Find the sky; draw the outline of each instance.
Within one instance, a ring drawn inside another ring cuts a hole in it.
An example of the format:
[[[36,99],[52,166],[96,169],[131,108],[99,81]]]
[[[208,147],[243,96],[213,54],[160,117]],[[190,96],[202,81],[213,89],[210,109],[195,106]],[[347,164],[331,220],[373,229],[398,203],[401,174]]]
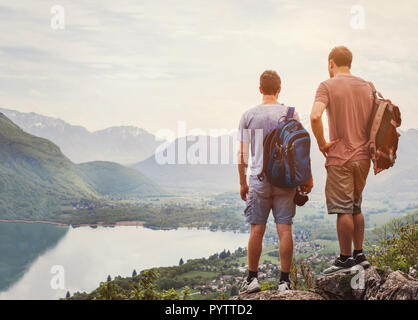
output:
[[[207,132],[211,129],[231,130],[237,127],[242,113],[262,101],[258,89],[259,76],[266,69],[275,69],[282,78],[282,91],[279,97],[279,102],[294,106],[301,116],[309,114],[318,84],[328,78],[327,59],[329,51],[336,45],[346,45],[353,53],[352,73],[374,83],[376,88],[400,107],[403,118],[402,129],[418,128],[418,96],[417,92],[418,70],[418,0],[320,1],[252,0],[106,1],[93,0],[83,1],[45,0],[0,1],[0,107],[26,112],[34,112],[62,119],[72,124],[81,125],[92,131],[120,125],[138,126],[154,133],[166,128],[176,131],[178,121],[186,121],[188,129],[198,128]],[[65,11],[51,11],[54,5],[59,5]]]

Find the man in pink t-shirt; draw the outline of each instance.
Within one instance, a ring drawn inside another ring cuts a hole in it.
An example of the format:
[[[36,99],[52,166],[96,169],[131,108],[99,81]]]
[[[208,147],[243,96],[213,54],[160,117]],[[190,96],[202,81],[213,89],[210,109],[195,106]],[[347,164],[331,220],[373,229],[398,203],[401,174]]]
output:
[[[328,57],[328,70],[331,78],[319,84],[310,118],[312,129],[317,141],[319,149],[324,155],[326,159],[327,178],[325,191],[328,214],[337,214],[337,231],[340,248],[340,255],[335,261],[334,265],[324,271],[325,274],[348,271],[357,264],[365,268],[370,266],[362,250],[364,235],[364,218],[361,210],[362,194],[370,167],[370,158],[368,150],[368,136],[367,127],[372,111],[373,94],[369,83],[362,79],[351,74],[352,54],[348,48],[341,46],[333,48]],[[325,109],[327,111],[330,142],[325,141],[322,120],[322,116]],[[354,246],[353,255],[351,252],[352,242]]]

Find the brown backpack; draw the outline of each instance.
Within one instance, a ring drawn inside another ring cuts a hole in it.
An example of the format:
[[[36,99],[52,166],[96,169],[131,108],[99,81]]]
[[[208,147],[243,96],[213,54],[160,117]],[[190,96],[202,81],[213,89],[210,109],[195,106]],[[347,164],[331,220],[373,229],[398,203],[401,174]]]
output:
[[[396,154],[400,135],[397,131],[397,129],[401,124],[401,116],[399,108],[388,99],[384,99],[380,92],[377,92],[373,84],[369,82],[373,92],[373,106],[372,115],[368,124],[369,140],[369,148],[370,154],[373,164],[375,175],[386,169],[390,168],[394,165],[396,158]]]

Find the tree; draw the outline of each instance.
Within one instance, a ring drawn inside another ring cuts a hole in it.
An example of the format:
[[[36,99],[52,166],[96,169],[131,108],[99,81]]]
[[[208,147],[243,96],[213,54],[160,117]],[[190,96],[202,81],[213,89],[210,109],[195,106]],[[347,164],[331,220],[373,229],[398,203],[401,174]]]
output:
[[[187,300],[187,299],[190,294],[190,289],[187,285],[182,291],[183,297],[182,296],[183,300]]]
[[[161,292],[157,292],[154,288],[154,282],[158,276],[158,272],[152,269],[146,270],[141,273],[141,277],[138,284],[134,288],[131,293],[130,299],[141,300],[157,300],[161,299]],[[175,291],[162,292],[171,297]]]
[[[124,294],[122,289],[117,285],[112,283],[113,282],[107,281],[109,282],[102,282],[97,290],[97,299],[100,300],[124,300],[128,297]]]
[[[71,296],[69,291],[67,291],[66,296],[66,298],[70,298],[70,296]]]
[[[179,264],[180,266],[184,264],[184,262],[182,258],[181,258],[179,262]]]
[[[132,275],[132,277],[136,277],[137,275],[137,273],[135,269],[134,268]]]
[[[112,280],[110,275],[108,275],[107,280],[107,282],[110,282]]]

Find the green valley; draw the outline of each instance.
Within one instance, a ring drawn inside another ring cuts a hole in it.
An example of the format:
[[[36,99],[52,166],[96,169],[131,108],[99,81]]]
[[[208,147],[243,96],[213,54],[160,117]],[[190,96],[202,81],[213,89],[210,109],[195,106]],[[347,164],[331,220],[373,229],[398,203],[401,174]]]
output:
[[[92,207],[105,206],[109,198],[119,198],[134,196],[139,198],[153,194],[160,194],[165,193],[159,187],[137,171],[114,163],[104,162],[95,162],[78,165],[73,163],[63,155],[59,147],[45,139],[36,137],[23,131],[0,112],[0,219],[53,220],[63,209],[76,207],[80,202]]]

